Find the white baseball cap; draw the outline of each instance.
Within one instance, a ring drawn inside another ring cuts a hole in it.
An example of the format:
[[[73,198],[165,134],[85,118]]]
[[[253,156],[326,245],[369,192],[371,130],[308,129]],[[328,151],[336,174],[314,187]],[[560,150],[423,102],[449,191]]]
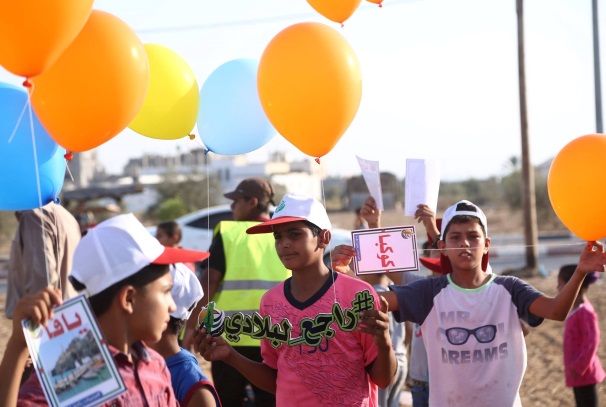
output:
[[[176,263],[170,267],[173,280],[173,286],[171,290],[171,294],[176,305],[176,310],[169,315],[180,320],[187,320],[190,316],[194,308],[203,296],[203,289],[195,273],[182,263]]]
[[[277,206],[271,220],[259,224],[247,229],[247,234],[269,233],[273,232],[272,226],[278,224],[305,220],[310,222],[322,229],[331,230],[332,226],[329,219],[325,208],[320,202],[310,197],[296,194],[286,194]]]
[[[486,216],[483,212],[478,206],[467,200],[461,200],[448,208],[445,212],[442,219],[441,226],[441,238],[444,239],[446,229],[448,225],[455,216],[466,215],[475,217],[479,219],[485,231],[486,235],[488,235],[487,222]],[[463,204],[467,205],[473,209],[458,208]]]
[[[173,264],[183,262],[194,262],[203,260],[210,256],[207,252],[188,250],[163,246],[131,213],[116,216],[100,223],[89,230],[76,247],[74,254],[71,276],[86,286],[86,292],[88,296],[96,295],[111,286],[131,276],[150,264]]]

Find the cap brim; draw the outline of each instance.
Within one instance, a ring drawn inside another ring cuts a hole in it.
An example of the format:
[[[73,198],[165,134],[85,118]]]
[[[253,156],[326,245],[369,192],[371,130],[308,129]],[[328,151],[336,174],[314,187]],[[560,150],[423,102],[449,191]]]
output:
[[[444,269],[443,271],[442,265],[441,258],[428,258],[420,257],[419,259],[422,264],[428,269],[435,273],[441,274],[445,274]]]
[[[208,258],[210,254],[207,252],[192,250],[177,248],[169,247],[165,247],[164,252],[157,258],[151,264],[171,264],[189,262],[196,262],[204,260]]]
[[[233,192],[225,193],[223,196],[231,200],[236,200],[236,199],[241,197],[244,196],[241,192],[235,191],[231,191]]]
[[[300,221],[304,221],[307,219],[300,217],[293,217],[285,216],[281,217],[267,221],[251,227],[246,230],[246,234],[251,234],[272,233],[273,231],[273,226],[279,224]]]

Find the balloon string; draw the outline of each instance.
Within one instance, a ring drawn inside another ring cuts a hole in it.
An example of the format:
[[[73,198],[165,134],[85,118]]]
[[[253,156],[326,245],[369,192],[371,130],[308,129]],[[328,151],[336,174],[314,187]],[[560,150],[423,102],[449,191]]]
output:
[[[8,143],[10,143],[14,137],[20,125],[25,112],[30,102],[29,99],[29,95],[26,101],[20,114],[16,124],[11,135],[8,140]]]
[[[64,156],[64,157],[66,160],[66,169],[69,175],[72,182],[74,182],[74,179],[69,167],[69,163],[73,158],[73,153],[68,151]]]
[[[42,240],[44,241],[44,211],[42,208],[42,194],[41,189],[39,168],[38,163],[36,143],[34,125],[34,119],[33,110],[31,106],[31,97],[32,89],[30,85],[28,88],[28,99],[26,104],[28,107],[29,118],[33,152],[33,158],[35,171],[37,191],[38,193],[38,207],[41,208],[40,220]],[[49,285],[51,281],[49,267],[48,263],[48,259],[46,259],[45,264],[47,281],[47,285]]]

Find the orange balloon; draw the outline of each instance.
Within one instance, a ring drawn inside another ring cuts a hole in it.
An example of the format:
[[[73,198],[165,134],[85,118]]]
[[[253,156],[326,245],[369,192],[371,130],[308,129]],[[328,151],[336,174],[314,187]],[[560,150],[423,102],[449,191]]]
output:
[[[336,22],[343,24],[355,11],[361,3],[361,0],[307,0],[308,3],[319,13],[330,20]]]
[[[137,114],[144,102],[149,83],[149,64],[144,46],[132,29],[121,20],[111,14],[97,10],[93,10],[86,24],[78,36],[50,69],[33,79],[32,105],[42,124],[54,140],[68,151],[79,152],[92,149],[104,143],[125,129]]]
[[[336,30],[321,23],[299,23],[286,28],[276,35],[269,43],[261,56],[257,77],[257,85],[262,106],[269,120],[278,132],[305,154],[319,158],[331,151],[351,123],[357,112],[361,100],[362,84],[361,75],[356,56],[351,46]]]
[[[606,211],[600,208],[600,203],[606,202],[606,189],[597,182],[596,175],[603,172],[604,162],[606,155],[606,134],[589,134],[575,139],[567,144],[556,156],[551,165],[548,177],[548,191],[551,204],[558,217],[570,231],[583,240],[590,241],[598,240],[606,236]]]
[[[46,71],[56,61],[78,34],[84,25],[91,12],[93,5],[93,0],[54,0],[50,1],[30,0],[2,0],[0,4],[0,65],[12,73],[24,77],[32,77]]]

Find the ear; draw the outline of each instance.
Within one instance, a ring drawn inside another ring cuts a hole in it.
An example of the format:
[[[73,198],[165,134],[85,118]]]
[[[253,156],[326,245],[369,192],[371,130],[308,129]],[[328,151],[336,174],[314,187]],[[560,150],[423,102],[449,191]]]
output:
[[[445,247],[445,242],[441,239],[437,241],[437,247],[441,255],[447,256],[447,252],[444,250],[443,250]]]
[[[119,302],[120,308],[126,312],[126,313],[131,314],[134,312],[134,308],[135,298],[137,291],[132,285],[126,285],[120,289],[116,296],[116,300]]]
[[[488,253],[491,242],[491,238],[490,237],[486,237],[485,240],[484,254]]]
[[[319,234],[318,236],[319,240],[318,247],[323,248],[327,247],[331,239],[331,233],[328,229],[323,229]]]
[[[259,203],[259,199],[255,197],[251,197],[247,202],[251,208],[255,208],[257,207]]]

